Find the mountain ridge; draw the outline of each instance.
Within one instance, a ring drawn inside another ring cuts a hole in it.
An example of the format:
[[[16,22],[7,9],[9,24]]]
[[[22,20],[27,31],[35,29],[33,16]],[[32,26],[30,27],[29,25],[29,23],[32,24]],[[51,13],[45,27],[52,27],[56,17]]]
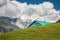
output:
[[[8,17],[0,17],[0,32],[4,32],[2,33],[7,32],[20,29],[18,26],[12,24],[11,21],[13,22],[13,20],[15,21],[15,19],[9,19],[11,18]]]

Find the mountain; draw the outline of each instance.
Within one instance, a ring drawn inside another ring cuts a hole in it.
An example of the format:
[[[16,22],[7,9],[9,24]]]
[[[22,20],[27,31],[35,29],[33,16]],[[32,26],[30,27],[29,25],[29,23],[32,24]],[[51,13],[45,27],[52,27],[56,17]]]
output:
[[[59,22],[60,22],[60,20],[56,21]]]
[[[1,36],[1,40],[60,40],[60,21],[59,23],[55,23],[46,25],[39,26],[27,28],[25,29],[14,31],[6,33]]]
[[[18,19],[16,18],[12,19],[8,17],[0,17],[0,32],[7,32],[20,29],[19,27],[11,23],[12,22],[14,22]]]

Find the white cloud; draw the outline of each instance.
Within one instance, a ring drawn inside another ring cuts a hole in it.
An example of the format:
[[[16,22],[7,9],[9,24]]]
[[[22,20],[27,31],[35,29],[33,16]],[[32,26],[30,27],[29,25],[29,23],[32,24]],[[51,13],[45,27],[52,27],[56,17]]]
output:
[[[0,0],[0,7],[1,5],[0,10],[0,16],[5,16],[13,18],[16,18],[20,16],[23,14],[27,14],[27,16],[29,16],[30,19],[30,16],[32,16],[32,14],[39,15],[37,16],[43,17],[44,20],[50,21],[50,22],[59,20],[60,11],[59,13],[55,8],[54,10],[54,5],[50,2],[44,2],[40,4],[36,5],[32,5],[32,4],[27,5],[27,3],[22,3],[15,1],[17,0],[11,0],[13,1],[9,0],[5,1],[7,0]],[[26,17],[24,18],[27,19],[28,17]],[[1,6],[2,5],[4,6]],[[23,17],[24,16],[22,16],[22,17]]]
[[[43,7],[46,8],[52,9],[54,6],[52,3],[48,2],[46,2],[42,3]]]
[[[6,4],[7,2],[7,0],[0,0],[0,7]]]

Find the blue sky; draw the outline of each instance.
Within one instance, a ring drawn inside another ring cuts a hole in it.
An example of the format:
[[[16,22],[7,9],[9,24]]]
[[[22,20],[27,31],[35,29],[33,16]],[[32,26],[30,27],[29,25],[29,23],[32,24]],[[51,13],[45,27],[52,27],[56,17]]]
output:
[[[60,0],[16,0],[23,3],[26,2],[28,4],[38,4],[43,2],[46,1],[52,2],[54,5],[56,10],[60,10]]]

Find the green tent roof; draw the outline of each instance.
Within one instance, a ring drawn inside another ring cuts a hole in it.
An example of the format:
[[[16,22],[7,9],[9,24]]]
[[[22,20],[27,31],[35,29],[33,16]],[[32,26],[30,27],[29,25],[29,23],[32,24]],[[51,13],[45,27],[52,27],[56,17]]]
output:
[[[43,21],[36,19],[38,20],[33,21],[29,26],[34,26],[43,25],[50,24],[50,22]]]

